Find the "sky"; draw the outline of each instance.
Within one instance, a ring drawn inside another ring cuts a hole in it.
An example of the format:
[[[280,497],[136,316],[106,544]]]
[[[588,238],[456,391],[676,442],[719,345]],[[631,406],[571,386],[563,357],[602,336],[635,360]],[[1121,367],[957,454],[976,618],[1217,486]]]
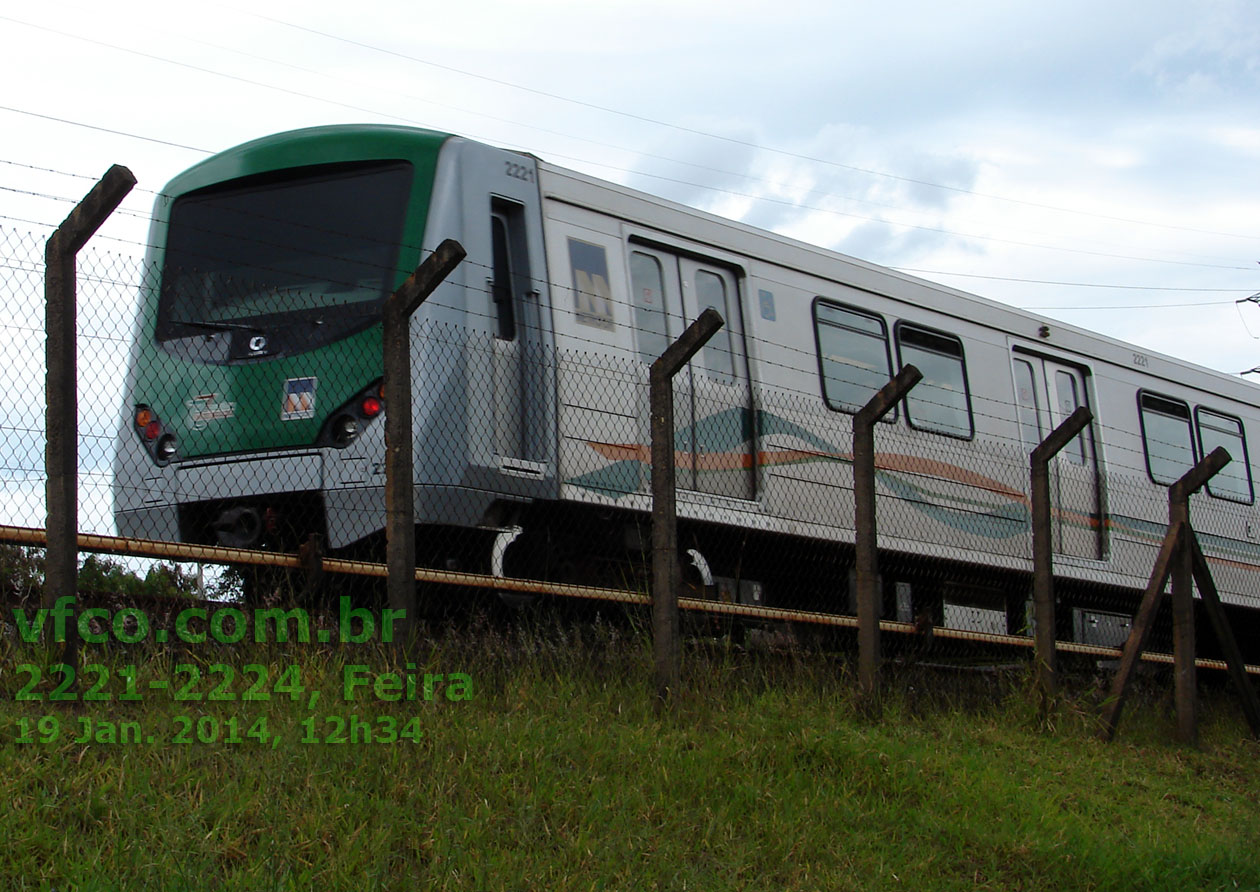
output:
[[[1253,0],[1062,0],[1058,3],[792,0],[769,4],[736,0],[467,2],[440,5],[389,0],[347,3],[68,1],[5,5],[0,22],[0,246],[46,236],[112,163],[127,165],[140,182],[90,247],[126,259],[142,255],[148,215],[167,180],[211,153],[283,129],[342,122],[402,123],[442,130],[534,153],[543,159],[1042,314],[1232,374],[1260,365],[1260,304],[1237,302],[1260,292],[1260,12]],[[9,306],[8,328],[30,328]],[[100,357],[101,374],[115,375],[108,356]],[[113,295],[122,314],[132,295]]]

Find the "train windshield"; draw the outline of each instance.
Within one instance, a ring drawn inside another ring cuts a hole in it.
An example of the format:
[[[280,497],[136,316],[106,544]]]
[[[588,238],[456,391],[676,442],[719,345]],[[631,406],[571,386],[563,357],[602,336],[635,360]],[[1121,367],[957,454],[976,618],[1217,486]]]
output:
[[[325,342],[379,320],[381,303],[398,282],[397,262],[412,177],[412,165],[401,160],[309,167],[228,182],[184,195],[175,201],[170,214],[157,329],[159,341],[232,330],[273,331],[302,321],[322,331],[313,338]]]

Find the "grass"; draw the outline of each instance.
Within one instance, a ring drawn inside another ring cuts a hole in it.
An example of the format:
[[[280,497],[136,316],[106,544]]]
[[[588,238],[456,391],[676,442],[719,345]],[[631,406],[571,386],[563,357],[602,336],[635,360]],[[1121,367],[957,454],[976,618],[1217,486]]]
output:
[[[71,705],[13,699],[28,677],[13,668],[40,657],[9,642],[0,646],[0,872],[11,889],[697,889],[1133,890],[1260,889],[1260,751],[1231,701],[1219,691],[1206,692],[1201,747],[1191,750],[1171,744],[1173,721],[1161,686],[1132,698],[1115,744],[1099,744],[1088,698],[1066,701],[1052,730],[1038,723],[1022,674],[973,678],[891,666],[881,719],[862,718],[848,666],[825,656],[747,654],[693,647],[687,654],[683,695],[659,714],[650,691],[652,654],[643,639],[600,625],[591,630],[473,628],[427,643],[415,672],[469,673],[473,699],[399,702],[341,699],[345,664],[405,672],[391,653],[373,647],[263,646],[206,648],[186,657],[153,650],[88,651],[84,661],[110,665],[116,694],[120,667],[136,664],[143,701]],[[146,686],[154,679],[188,680],[174,668],[180,662],[266,665],[271,679],[297,664],[307,691],[296,703],[283,694],[261,702],[177,702]],[[302,745],[304,718],[351,714],[419,718],[419,743]],[[139,724],[159,742],[132,744],[18,743],[19,720],[54,714],[77,727],[76,715]],[[254,719],[263,716],[280,745],[161,742],[178,716]]]

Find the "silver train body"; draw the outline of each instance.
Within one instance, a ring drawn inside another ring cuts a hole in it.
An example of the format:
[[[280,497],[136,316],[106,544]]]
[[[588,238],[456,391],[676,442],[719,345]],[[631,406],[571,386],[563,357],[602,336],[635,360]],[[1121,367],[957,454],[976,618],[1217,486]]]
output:
[[[411,322],[415,501],[422,558],[506,574],[634,585],[626,567],[642,554],[649,507],[647,364],[707,306],[716,307],[727,323],[676,380],[677,504],[684,541],[699,575],[736,601],[847,612],[853,524],[851,413],[904,363],[917,364],[925,379],[876,431],[879,541],[887,617],[909,621],[926,611],[936,623],[1005,632],[1023,630],[1032,558],[1028,453],[1072,408],[1088,405],[1096,420],[1053,464],[1055,568],[1067,610],[1061,636],[1108,644],[1121,640],[1165,530],[1169,484],[1212,448],[1224,444],[1234,462],[1192,501],[1192,519],[1233,620],[1248,630],[1260,605],[1260,525],[1247,449],[1260,426],[1260,391],[1250,383],[997,303],[473,141],[449,136],[438,154],[423,242],[401,268],[449,237],[461,241],[469,257],[417,312]],[[373,419],[353,441],[184,458],[157,467],[125,423],[117,460],[116,516],[122,534],[210,542],[223,537],[225,513],[241,506],[288,508],[294,528],[322,533],[332,549],[372,541],[384,527],[383,424]]]

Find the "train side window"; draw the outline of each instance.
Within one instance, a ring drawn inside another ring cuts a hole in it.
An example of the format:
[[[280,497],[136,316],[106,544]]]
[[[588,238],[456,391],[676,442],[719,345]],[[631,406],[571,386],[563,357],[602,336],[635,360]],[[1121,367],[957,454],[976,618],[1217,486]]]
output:
[[[892,376],[887,330],[883,318],[819,299],[814,302],[813,314],[824,401],[833,410],[856,413]],[[895,410],[885,418],[891,421],[895,416]]]
[[[606,251],[603,246],[569,238],[568,243],[570,262],[573,276],[574,314],[579,323],[607,330],[615,329],[613,302]]]
[[[902,366],[914,364],[924,377],[909,393],[905,399],[908,419],[911,427],[970,440],[974,435],[974,425],[971,412],[963,346],[958,337],[910,325],[900,324],[896,328],[899,358]]]
[[[1218,447],[1223,447],[1230,453],[1231,461],[1206,484],[1210,496],[1251,505],[1254,496],[1244,430],[1240,419],[1197,406],[1196,413],[1200,451],[1204,457]]]
[[[524,324],[518,317],[522,311],[524,299],[532,290],[524,206],[516,202],[492,196],[491,201],[492,270],[490,282],[496,320],[496,338],[510,341],[516,338],[518,324]]]
[[[494,213],[491,219],[493,263],[491,287],[497,322],[496,336],[503,340],[513,340],[516,335],[515,306],[513,291],[513,273],[508,242],[507,222],[502,214]]]
[[[1172,485],[1196,463],[1189,407],[1184,402],[1148,392],[1139,392],[1140,419],[1149,477],[1157,484]]]
[[[663,276],[659,260],[648,254],[636,251],[630,254],[630,271],[636,335],[639,355],[643,362],[651,363],[661,355],[669,345]]]

